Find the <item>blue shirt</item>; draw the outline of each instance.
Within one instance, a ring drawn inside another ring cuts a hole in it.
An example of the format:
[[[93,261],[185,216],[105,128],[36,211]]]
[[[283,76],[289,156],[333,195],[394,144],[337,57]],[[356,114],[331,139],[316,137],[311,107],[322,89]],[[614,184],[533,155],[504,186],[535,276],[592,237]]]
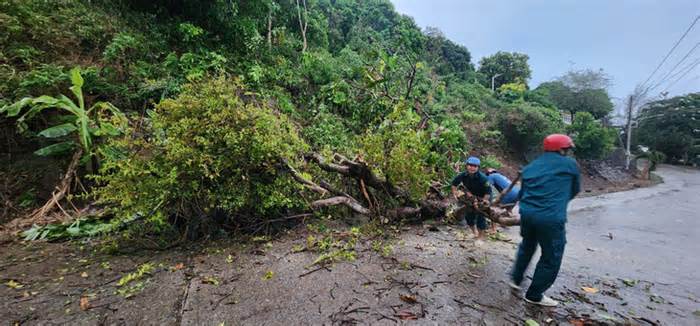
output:
[[[494,172],[489,174],[487,178],[490,183],[494,186],[499,194],[504,190],[508,188],[512,182],[512,181],[505,176],[498,172]],[[511,204],[516,202],[518,195],[520,191],[520,187],[516,185],[506,194],[504,194],[501,200],[501,204]]]
[[[580,175],[578,167],[574,159],[559,154],[555,152],[546,152],[525,167],[522,173],[522,188],[519,195],[520,201],[520,214],[524,217],[529,217],[554,222],[567,222],[566,213],[568,202],[580,192]]]
[[[475,196],[480,198],[491,192],[491,185],[488,180],[486,176],[480,171],[478,171],[474,174],[470,174],[466,172],[463,172],[457,175],[453,180],[451,184],[456,187],[461,183],[465,188]]]

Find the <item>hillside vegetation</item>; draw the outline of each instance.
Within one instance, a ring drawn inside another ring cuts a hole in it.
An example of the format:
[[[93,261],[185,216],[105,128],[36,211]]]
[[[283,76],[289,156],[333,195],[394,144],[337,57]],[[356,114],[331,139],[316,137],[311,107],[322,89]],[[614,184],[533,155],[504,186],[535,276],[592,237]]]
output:
[[[357,212],[360,205],[365,215],[384,217],[402,207],[416,207],[445,186],[467,155],[481,155],[485,166],[500,167],[505,161],[522,160],[526,153],[537,149],[544,135],[560,131],[572,134],[582,150],[577,155],[582,158],[602,158],[611,147],[616,136],[600,122],[611,110],[604,73],[593,71],[572,72],[558,80],[533,89],[527,84],[531,74],[527,54],[502,52],[483,58],[476,68],[468,49],[447,39],[437,28],[420,29],[410,17],[398,14],[388,0],[230,1],[159,0],[79,1],[8,0],[0,3],[0,105],[4,143],[8,143],[7,154],[41,149],[37,154],[56,155],[66,162],[75,154],[79,184],[69,183],[69,192],[83,194],[80,200],[103,208],[114,224],[142,219],[155,232],[177,227],[198,234],[224,229],[259,231],[262,226],[314,210],[347,215],[339,203]],[[570,112],[575,122],[567,128],[562,121],[560,110]],[[69,110],[69,101],[84,111]]]

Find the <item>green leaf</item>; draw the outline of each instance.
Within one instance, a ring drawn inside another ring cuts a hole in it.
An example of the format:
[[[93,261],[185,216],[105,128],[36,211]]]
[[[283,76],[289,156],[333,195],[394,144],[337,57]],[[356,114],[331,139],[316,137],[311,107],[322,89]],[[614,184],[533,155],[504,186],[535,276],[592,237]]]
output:
[[[530,319],[529,319],[525,321],[525,325],[528,326],[539,326],[539,323],[534,320]]]
[[[37,240],[39,237],[41,233],[42,228],[41,227],[34,224],[31,228],[22,232],[22,236],[24,237],[24,240],[30,241]]]
[[[80,73],[80,68],[76,67],[70,70],[72,84],[78,87],[82,87],[84,83],[84,81]]]
[[[76,126],[72,123],[66,123],[54,126],[46,129],[40,132],[39,135],[48,138],[53,138],[65,136],[74,131],[77,130]]]
[[[7,114],[7,117],[13,117],[18,115],[23,107],[29,104],[34,100],[31,98],[26,97],[10,105],[5,106],[1,108],[0,109],[0,114],[5,113]]]
[[[72,150],[75,145],[74,141],[67,141],[59,143],[50,145],[42,148],[33,153],[40,156],[48,156],[62,154]]]
[[[115,146],[111,145],[103,145],[98,147],[98,151],[100,155],[101,155],[105,158],[110,161],[118,161],[126,158],[127,157],[127,153]]]
[[[638,280],[628,279],[622,279],[622,282],[627,286],[631,287],[635,286],[638,282]]]
[[[104,122],[102,123],[101,123],[97,133],[95,133],[96,135],[101,136],[107,135],[110,136],[116,136],[120,134],[120,131],[113,124],[105,122]]]

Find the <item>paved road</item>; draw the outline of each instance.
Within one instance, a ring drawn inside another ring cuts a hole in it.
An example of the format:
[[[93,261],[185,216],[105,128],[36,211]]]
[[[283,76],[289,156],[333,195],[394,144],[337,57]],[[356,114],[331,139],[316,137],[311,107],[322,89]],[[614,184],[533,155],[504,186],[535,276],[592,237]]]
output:
[[[347,232],[320,234],[301,228],[270,243],[246,243],[215,241],[198,247],[110,256],[83,249],[83,245],[43,243],[15,244],[0,250],[0,296],[0,322],[13,321],[30,324],[136,324],[195,325],[244,324],[248,325],[331,324],[349,323],[395,325],[399,318],[417,318],[416,325],[500,325],[521,324],[527,319],[534,319],[544,326],[550,320],[565,324],[576,318],[612,323],[678,325],[700,325],[700,285],[700,213],[700,171],[664,166],[658,172],[666,182],[649,188],[574,200],[570,206],[567,249],[559,279],[548,293],[563,303],[556,309],[543,309],[524,303],[521,293],[511,292],[506,282],[518,239],[516,226],[507,230],[513,241],[492,239],[485,242],[476,241],[460,229],[439,224],[437,230],[426,225],[403,228],[396,238],[369,237],[357,240],[355,261],[341,261],[319,270],[314,264],[321,254],[314,249],[296,250],[307,245],[309,236],[347,239]],[[141,282],[129,300],[116,293],[126,289],[115,282],[146,262],[158,267]],[[87,298],[92,308],[80,307],[81,298]],[[599,293],[587,293],[581,287],[594,287]],[[16,280],[22,287],[7,285],[8,280]]]
[[[700,311],[700,170],[668,166],[661,166],[656,173],[664,179],[664,183],[652,187],[594,197],[576,199],[570,204],[569,222],[567,227],[568,244],[563,268],[571,275],[590,279],[601,278],[641,281],[634,286],[644,289],[637,297],[624,298],[617,308],[655,317],[666,324],[682,324],[695,325],[700,324],[700,316],[693,315],[693,311]],[[612,308],[616,308],[616,302],[612,301]]]

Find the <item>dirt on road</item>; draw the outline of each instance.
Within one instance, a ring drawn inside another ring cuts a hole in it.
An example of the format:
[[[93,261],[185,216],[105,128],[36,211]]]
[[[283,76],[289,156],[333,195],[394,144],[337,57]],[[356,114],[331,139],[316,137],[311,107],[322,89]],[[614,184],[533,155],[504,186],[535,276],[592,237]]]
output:
[[[678,189],[700,190],[700,172],[664,167],[660,172],[668,182],[654,187],[601,197],[589,197],[572,202],[568,228],[569,243],[560,276],[548,294],[562,302],[558,308],[540,308],[527,304],[505,284],[519,238],[517,226],[481,242],[460,228],[439,224],[387,228],[383,230],[334,225],[325,219],[292,231],[276,240],[258,238],[247,242],[217,241],[159,251],[141,251],[126,255],[102,255],[93,245],[77,243],[15,243],[2,248],[0,255],[0,295],[5,299],[0,305],[0,320],[6,324],[145,325],[235,325],[435,324],[520,325],[531,319],[542,325],[569,324],[697,325],[700,321],[700,293],[697,251],[698,221],[689,222],[697,213],[696,195]],[[661,203],[672,203],[666,211],[676,223],[658,223],[659,215],[653,208]]]

